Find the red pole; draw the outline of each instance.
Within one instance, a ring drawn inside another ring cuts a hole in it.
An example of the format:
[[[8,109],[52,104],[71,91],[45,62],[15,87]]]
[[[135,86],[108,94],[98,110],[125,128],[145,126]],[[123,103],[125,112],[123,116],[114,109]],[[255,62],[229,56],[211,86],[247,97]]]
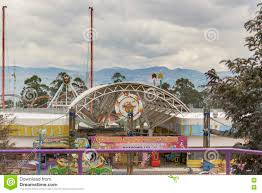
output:
[[[5,109],[5,8],[7,8],[7,6],[3,6],[2,9],[2,111],[6,110]]]
[[[91,21],[90,29],[91,27],[90,32],[90,88],[94,87],[93,86],[93,7],[89,7],[90,11],[90,23]]]
[[[93,7],[89,7],[90,11],[90,88],[94,87],[93,86]],[[90,112],[93,113],[93,103],[91,103],[90,106]]]

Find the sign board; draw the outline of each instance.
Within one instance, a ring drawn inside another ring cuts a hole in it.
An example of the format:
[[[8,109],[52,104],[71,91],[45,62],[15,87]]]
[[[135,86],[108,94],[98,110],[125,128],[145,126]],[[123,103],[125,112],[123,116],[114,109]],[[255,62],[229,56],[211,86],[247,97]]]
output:
[[[113,149],[134,148],[186,148],[187,146],[187,139],[185,136],[177,137],[170,136],[164,137],[165,136],[153,137],[146,137],[142,136],[130,137],[123,136],[125,137],[115,137],[101,136],[97,136],[92,138],[92,148],[99,149]]]

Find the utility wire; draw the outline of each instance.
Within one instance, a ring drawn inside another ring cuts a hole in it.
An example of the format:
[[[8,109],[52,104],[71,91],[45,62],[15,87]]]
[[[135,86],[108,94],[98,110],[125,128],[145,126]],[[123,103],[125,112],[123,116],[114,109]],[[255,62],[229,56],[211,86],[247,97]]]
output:
[[[226,127],[231,128],[232,128],[232,127],[223,123],[219,121],[214,119],[215,118],[209,118],[212,120],[215,122],[216,122]]]
[[[44,126],[58,120],[66,116],[67,114],[67,113],[57,118],[52,120],[38,126]]]

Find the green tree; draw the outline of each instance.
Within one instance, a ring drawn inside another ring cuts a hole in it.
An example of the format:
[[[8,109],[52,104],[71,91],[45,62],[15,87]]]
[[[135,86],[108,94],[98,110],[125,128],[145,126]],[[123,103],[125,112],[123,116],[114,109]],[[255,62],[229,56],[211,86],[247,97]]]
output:
[[[127,78],[125,76],[118,72],[117,72],[113,74],[112,79],[114,83],[122,82]]]
[[[50,87],[51,96],[54,96],[57,91],[62,84],[63,82],[63,77],[68,74],[65,72],[61,72],[57,75],[56,79],[51,82]],[[64,90],[65,92],[65,89]]]
[[[182,78],[181,78],[177,80],[175,86],[174,84],[173,90],[174,94],[183,102],[187,105],[189,106],[191,105],[196,108],[202,107],[203,103],[203,96],[200,92],[196,90],[194,85],[190,80]]]
[[[29,106],[37,97],[44,96],[48,96],[49,87],[47,85],[43,84],[41,78],[36,75],[31,76],[33,77],[28,78],[24,81],[25,87],[24,85],[22,92],[21,90],[21,95],[23,98],[24,102],[26,102]],[[39,99],[36,104],[34,105],[39,106],[43,105],[48,102],[48,99]]]
[[[87,87],[85,83],[80,77],[76,77],[73,81],[72,84],[76,89],[78,93],[79,94],[88,89],[87,88]]]
[[[162,85],[162,89],[167,90],[165,91],[170,91],[170,84],[169,84],[166,82],[165,81]]]
[[[251,54],[250,58],[237,58],[233,60],[228,60],[222,61],[229,69],[233,73],[233,77],[220,78],[214,69],[212,69],[205,74],[209,77],[208,90],[212,100],[221,101],[222,107],[226,113],[227,117],[232,119],[232,125],[231,134],[236,137],[243,138],[246,142],[241,147],[238,143],[238,147],[262,150],[262,74],[262,8],[262,4],[258,4],[259,10],[256,15],[255,18],[245,23],[244,27],[250,35],[250,36],[246,38],[246,45]],[[235,164],[236,173],[247,174],[248,172],[252,174],[262,174],[262,156],[242,155],[237,157],[237,162],[244,164],[244,169]]]
[[[71,77],[65,72],[60,72],[57,76],[55,80],[51,82],[50,91],[52,96],[54,96],[57,91],[62,84],[64,80],[64,76],[69,76],[70,78],[70,82],[71,80],[72,84],[78,93],[79,94],[83,92],[85,90],[87,90],[87,87],[84,81],[79,77],[74,78],[72,82],[72,77]],[[64,86],[63,91],[64,93],[66,90]]]

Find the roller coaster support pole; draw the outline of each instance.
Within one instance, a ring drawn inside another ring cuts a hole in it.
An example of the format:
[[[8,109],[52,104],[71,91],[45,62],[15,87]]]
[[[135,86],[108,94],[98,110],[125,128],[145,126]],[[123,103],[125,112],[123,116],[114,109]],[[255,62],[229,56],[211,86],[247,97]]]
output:
[[[80,152],[79,154],[78,152],[78,175],[82,175],[83,169],[82,161],[83,153],[84,152]]]
[[[232,152],[228,151],[225,153],[226,159],[226,175],[230,175],[230,170],[231,166],[230,165],[231,158],[232,154],[231,156]]]

